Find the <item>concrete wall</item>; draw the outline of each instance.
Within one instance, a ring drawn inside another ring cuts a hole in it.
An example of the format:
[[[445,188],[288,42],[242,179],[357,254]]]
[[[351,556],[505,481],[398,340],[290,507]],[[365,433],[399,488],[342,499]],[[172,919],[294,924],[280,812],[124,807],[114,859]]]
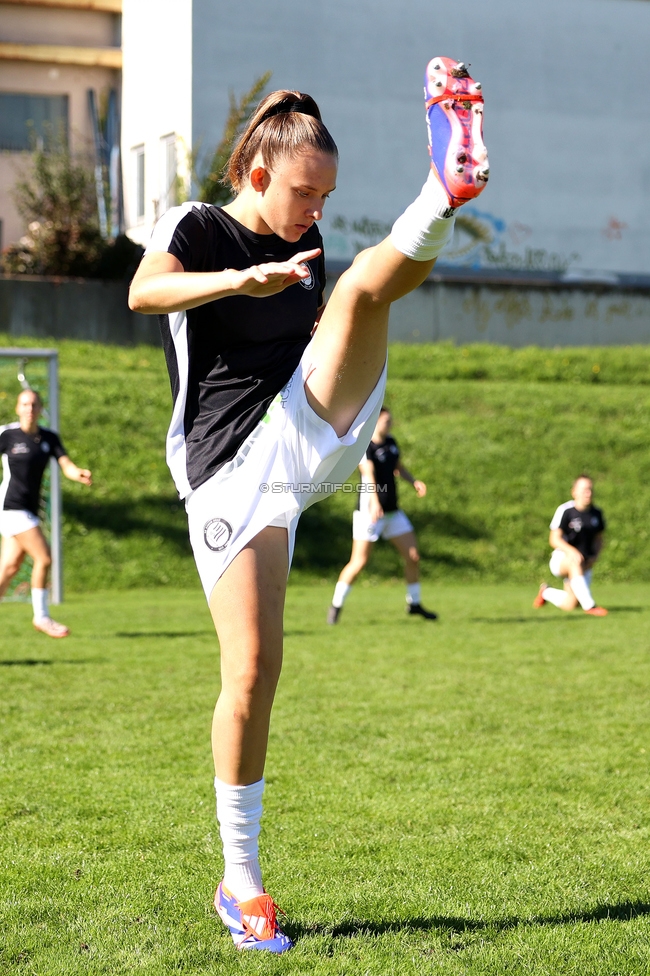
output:
[[[415,292],[395,304],[391,311],[390,340],[415,343],[449,340],[459,343],[489,342],[511,346],[564,346],[629,344],[650,344],[650,285],[635,287],[580,284],[571,285],[551,280],[523,280],[514,284],[478,276],[436,274]],[[127,307],[127,282],[48,279],[0,275],[0,332],[16,336],[72,338],[122,345],[160,344],[157,317],[134,314]],[[339,273],[329,274],[328,293],[332,288]]]
[[[128,283],[123,282],[75,279],[63,279],[0,275],[0,332],[15,336],[69,338],[121,345],[134,345],[140,343],[160,345],[157,317],[141,315],[130,311],[127,304]]]

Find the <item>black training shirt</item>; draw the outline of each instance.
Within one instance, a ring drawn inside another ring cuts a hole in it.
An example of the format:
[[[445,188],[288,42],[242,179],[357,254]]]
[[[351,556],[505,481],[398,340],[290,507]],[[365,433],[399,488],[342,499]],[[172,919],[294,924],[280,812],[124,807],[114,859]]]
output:
[[[309,341],[323,297],[325,278],[323,254],[309,262],[311,276],[266,299],[240,295],[222,298],[190,310],[160,316],[160,324],[174,401],[174,411],[167,441],[167,459],[181,497],[210,478],[221,466],[232,458],[266,412],[269,405],[293,374]],[[298,252],[322,247],[322,238],[315,224],[295,243],[288,243],[276,235],[256,235],[218,207],[200,203],[188,203],[167,212],[157,224],[146,252],[167,251],[178,259],[186,272],[211,272],[229,269],[243,270],[254,265],[288,260]]]
[[[601,510],[593,505],[583,511],[579,511],[572,501],[559,506],[550,524],[551,529],[560,528],[565,541],[575,548],[587,559],[596,554],[594,543],[594,538],[605,530],[605,521]]]
[[[371,440],[366,452],[366,459],[373,463],[377,488],[377,496],[384,512],[388,513],[396,511],[398,507],[395,471],[399,463],[400,452],[396,442],[391,436],[387,436],[384,442],[380,444]]]
[[[39,426],[35,434],[24,433],[17,422],[0,428],[0,452],[3,468],[3,479],[0,485],[0,510],[24,510],[38,516],[41,486],[44,472],[51,456],[57,459],[67,454],[57,433]]]

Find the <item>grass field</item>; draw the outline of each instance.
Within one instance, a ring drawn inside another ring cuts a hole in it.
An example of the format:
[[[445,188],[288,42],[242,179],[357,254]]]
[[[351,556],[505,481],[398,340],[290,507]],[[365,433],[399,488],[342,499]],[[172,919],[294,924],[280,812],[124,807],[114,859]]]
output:
[[[442,614],[438,624],[405,618],[401,585],[356,586],[338,628],[323,626],[330,585],[290,585],[286,623],[286,660],[272,727],[262,839],[267,885],[288,914],[297,947],[283,958],[237,955],[209,906],[221,864],[211,785],[208,724],[218,687],[216,643],[199,588],[72,596],[60,615],[74,630],[68,641],[55,642],[30,631],[27,606],[2,606],[0,729],[0,973],[58,976],[269,973],[364,976],[533,974],[537,976],[646,976],[650,954],[650,875],[648,761],[650,757],[650,592],[643,586],[595,583],[595,595],[613,611],[604,619],[530,608],[534,586],[426,585],[423,597]]]
[[[424,577],[430,580],[536,582],[547,566],[548,523],[557,505],[567,499],[572,478],[585,467],[596,479],[597,498],[608,519],[607,545],[599,566],[599,578],[614,581],[650,579],[650,347],[516,350],[495,346],[455,347],[445,343],[417,346],[390,346],[387,401],[395,413],[395,432],[407,466],[429,485],[429,495],[420,502],[405,484],[401,498],[422,543]],[[65,579],[68,590],[195,585],[196,575],[189,547],[184,511],[175,494],[164,460],[164,439],[170,413],[170,391],[161,350],[149,347],[128,349],[67,341],[58,342],[61,360],[61,430],[72,459],[93,469],[95,484],[91,491],[69,482],[64,484]],[[306,512],[299,531],[293,574],[304,581],[335,578],[349,554],[353,496],[340,493]],[[377,581],[399,574],[399,566],[389,546],[378,550],[369,571]],[[11,419],[17,383],[0,385],[0,424]],[[42,345],[44,341],[20,339],[21,344]],[[9,337],[0,335],[0,344],[11,344]]]

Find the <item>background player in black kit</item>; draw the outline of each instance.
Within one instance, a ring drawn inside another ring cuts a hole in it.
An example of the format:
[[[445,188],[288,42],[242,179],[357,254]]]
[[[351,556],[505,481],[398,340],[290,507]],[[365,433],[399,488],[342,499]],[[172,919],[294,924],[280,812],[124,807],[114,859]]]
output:
[[[65,476],[69,479],[90,486],[92,482],[91,471],[77,467],[67,455],[58,434],[38,425],[42,404],[39,394],[32,390],[23,390],[17,398],[16,411],[20,421],[0,428],[0,451],[3,467],[3,479],[0,485],[0,533],[2,537],[0,552],[0,599],[19,570],[26,555],[33,559],[31,590],[35,628],[51,637],[62,638],[69,634],[68,627],[50,619],[47,600],[47,582],[51,558],[49,547],[40,527],[39,508],[42,479],[50,457],[56,458]]]
[[[426,485],[413,477],[401,462],[399,448],[391,436],[392,416],[387,407],[383,406],[364,459],[359,466],[362,482],[376,490],[360,492],[357,510],[353,513],[353,543],[351,557],[339,576],[327,618],[328,624],[336,624],[344,602],[355,580],[367,563],[374,543],[381,537],[391,541],[404,560],[405,577],[407,585],[407,612],[412,615],[419,615],[427,619],[437,619],[437,614],[422,607],[419,578],[419,554],[414,529],[407,516],[398,506],[396,474],[412,485],[420,498],[426,496]]]
[[[559,506],[550,524],[549,544],[554,548],[549,564],[552,574],[565,580],[563,591],[542,584],[533,605],[538,608],[548,602],[565,611],[570,611],[580,605],[585,612],[594,616],[605,616],[608,610],[596,605],[590,590],[593,568],[602,548],[605,523],[601,509],[593,505],[593,481],[587,474],[581,474],[572,485],[572,500]]]

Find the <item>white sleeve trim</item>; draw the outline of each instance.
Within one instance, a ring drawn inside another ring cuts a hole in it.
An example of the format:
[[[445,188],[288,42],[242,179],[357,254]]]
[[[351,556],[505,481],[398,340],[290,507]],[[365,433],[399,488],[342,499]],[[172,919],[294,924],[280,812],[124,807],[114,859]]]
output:
[[[574,505],[574,501],[572,500],[561,505],[557,508],[555,513],[549,526],[550,530],[560,528],[561,520],[563,515],[566,510]]]
[[[176,228],[180,222],[192,209],[207,206],[197,201],[189,201],[181,205],[170,209],[157,221],[144,254],[161,251],[168,252]]]

